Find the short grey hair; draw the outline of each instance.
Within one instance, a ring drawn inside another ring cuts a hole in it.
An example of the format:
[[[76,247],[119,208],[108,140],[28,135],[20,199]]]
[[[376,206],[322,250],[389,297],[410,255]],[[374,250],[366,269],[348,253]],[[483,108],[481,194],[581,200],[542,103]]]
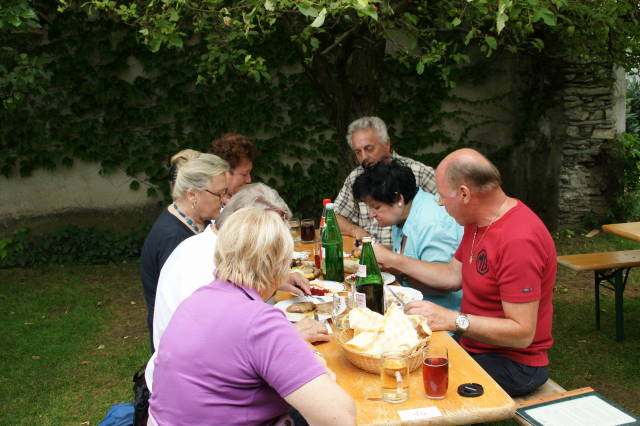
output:
[[[196,158],[190,159],[182,163],[178,168],[174,185],[172,191],[172,199],[176,201],[184,198],[187,192],[191,189],[202,191],[206,190],[212,178],[229,171],[229,166],[227,162],[218,156],[211,154],[201,154]]]
[[[364,116],[350,123],[348,127],[346,139],[350,147],[352,147],[352,137],[355,132],[361,130],[365,130],[371,128],[375,131],[381,144],[388,145],[390,140],[385,122],[380,118],[376,116]]]
[[[232,214],[241,209],[251,207],[273,210],[280,214],[283,219],[288,220],[292,215],[291,211],[286,203],[280,196],[276,190],[262,183],[252,183],[243,186],[230,200],[225,206],[222,212],[215,223],[218,230]]]

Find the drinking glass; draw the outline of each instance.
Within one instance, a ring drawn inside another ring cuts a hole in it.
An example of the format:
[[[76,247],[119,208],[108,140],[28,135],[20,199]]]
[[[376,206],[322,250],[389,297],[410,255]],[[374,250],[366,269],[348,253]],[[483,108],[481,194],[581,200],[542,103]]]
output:
[[[426,352],[426,357],[423,363],[423,382],[425,391],[428,397],[432,399],[441,399],[445,398],[448,386],[448,372],[449,368],[447,348],[444,346],[429,343]]]
[[[313,243],[315,240],[315,224],[313,219],[303,219],[301,223],[301,238],[302,242],[307,243]]]
[[[400,403],[406,401],[409,397],[409,374],[408,355],[402,352],[393,351],[383,353],[381,359],[381,380],[382,392],[381,396],[384,401],[392,403]]]
[[[349,312],[354,306],[353,294],[347,290],[334,293],[333,298],[333,307],[332,318],[333,326],[338,330],[344,330],[349,328]]]
[[[294,242],[299,242],[301,239],[300,220],[298,219],[293,218],[289,220],[289,226],[291,234],[292,237]]]

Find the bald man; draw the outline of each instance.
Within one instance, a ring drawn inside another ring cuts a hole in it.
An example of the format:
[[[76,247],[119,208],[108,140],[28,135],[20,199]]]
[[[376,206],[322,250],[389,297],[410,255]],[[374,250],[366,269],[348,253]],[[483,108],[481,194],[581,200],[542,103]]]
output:
[[[411,258],[398,256],[378,244],[374,247],[378,261],[386,267],[395,267],[437,290],[453,291],[463,288],[463,295],[460,313],[426,301],[418,301],[407,304],[406,313],[426,316],[433,330],[455,331],[460,337],[459,342],[471,355],[511,396],[520,396],[531,392],[547,380],[548,350],[552,345],[552,294],[556,273],[556,252],[554,242],[542,221],[522,202],[506,195],[502,189],[500,173],[486,157],[473,149],[460,149],[446,156],[436,169],[436,182],[439,202],[456,221],[464,227],[464,236],[452,261],[448,264],[424,262]]]

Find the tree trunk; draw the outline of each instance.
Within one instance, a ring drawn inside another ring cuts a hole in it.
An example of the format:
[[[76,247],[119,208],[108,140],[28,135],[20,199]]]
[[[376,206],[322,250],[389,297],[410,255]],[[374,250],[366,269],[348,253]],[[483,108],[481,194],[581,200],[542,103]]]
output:
[[[339,157],[351,160],[339,163],[338,179],[343,180],[356,164],[355,159],[346,140],[347,128],[350,122],[360,117],[368,115],[377,115],[378,111],[380,95],[380,82],[386,43],[384,39],[376,38],[364,24],[357,29],[352,31],[337,45],[327,48],[325,52],[320,48],[309,65],[305,65],[305,71],[321,95],[324,102],[330,110],[336,127],[336,134],[335,145],[339,153]]]

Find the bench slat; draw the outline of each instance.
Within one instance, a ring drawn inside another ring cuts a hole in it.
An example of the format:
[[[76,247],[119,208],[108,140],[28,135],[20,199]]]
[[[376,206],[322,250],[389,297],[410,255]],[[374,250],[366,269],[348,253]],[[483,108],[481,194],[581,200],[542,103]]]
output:
[[[567,255],[557,257],[558,263],[571,269],[577,271],[590,271],[608,269],[625,268],[629,267],[640,266],[640,250],[629,250],[625,251],[618,251],[595,253]]]

